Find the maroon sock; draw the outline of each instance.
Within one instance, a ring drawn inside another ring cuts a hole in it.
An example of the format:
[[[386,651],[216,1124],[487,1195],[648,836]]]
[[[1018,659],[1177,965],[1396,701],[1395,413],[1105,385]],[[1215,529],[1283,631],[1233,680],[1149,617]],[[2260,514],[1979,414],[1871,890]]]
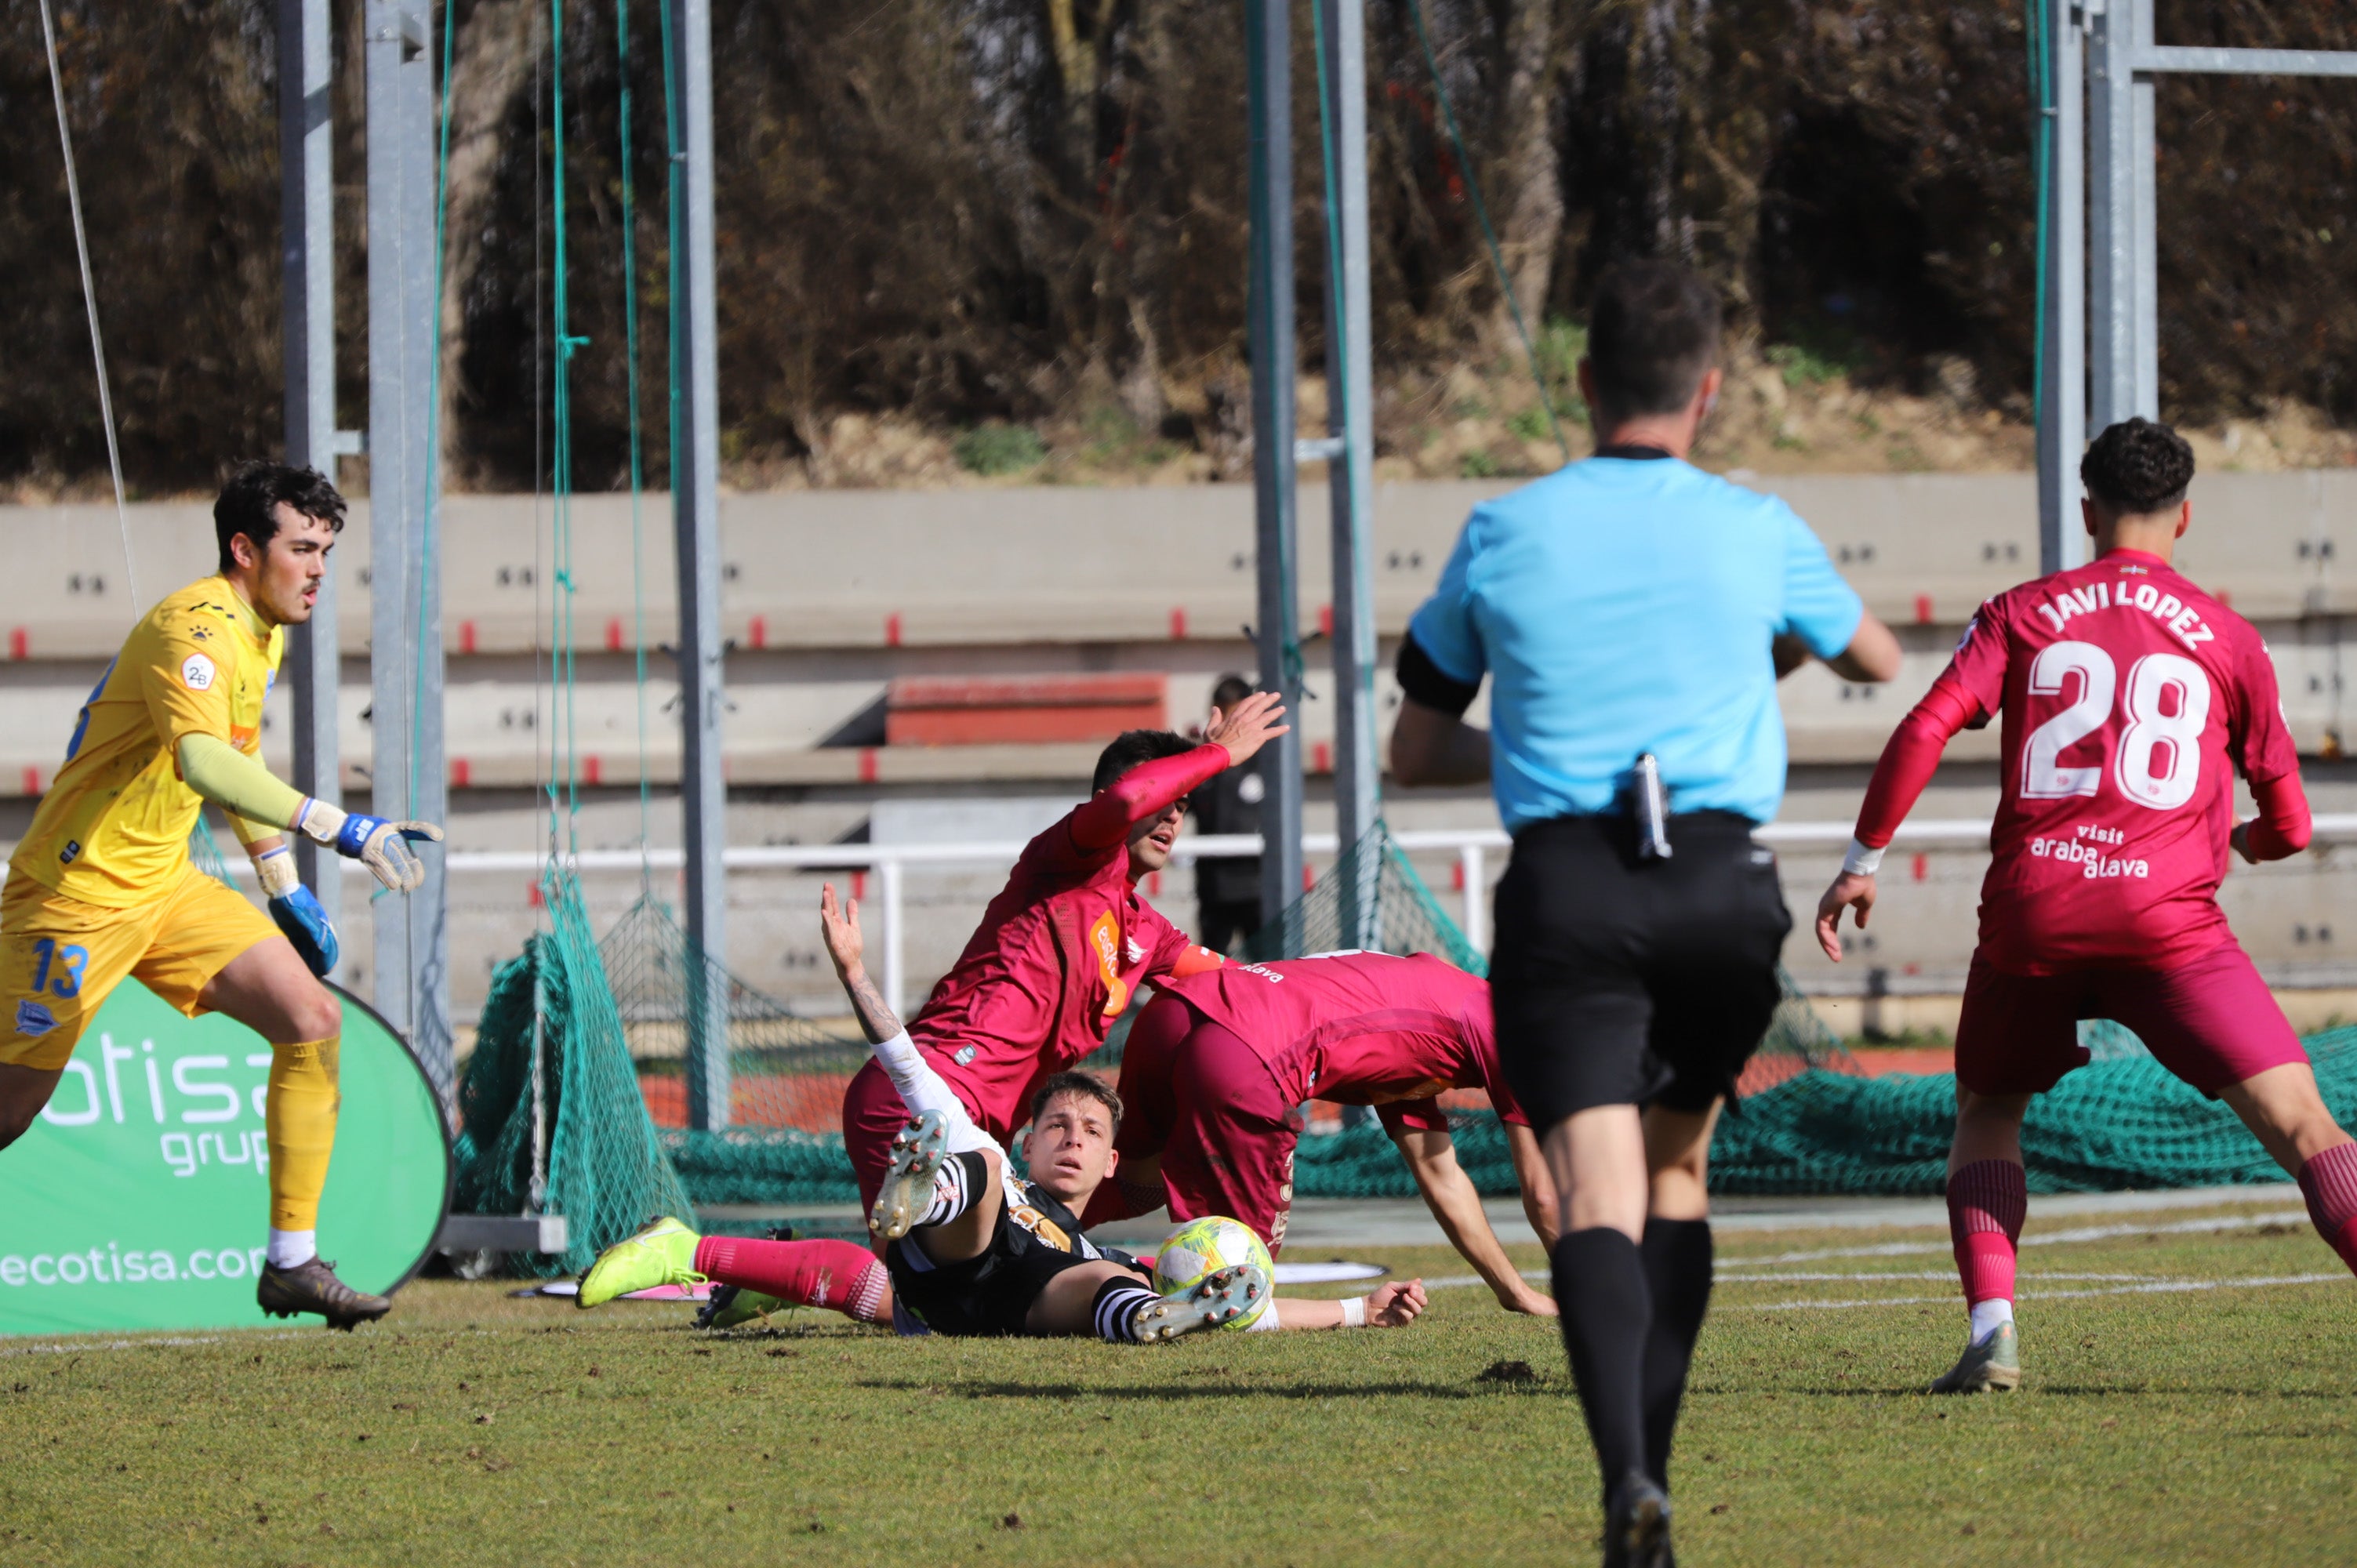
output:
[[[696,1271],[717,1282],[761,1292],[791,1304],[836,1310],[858,1321],[876,1322],[888,1276],[882,1263],[872,1251],[849,1242],[826,1239],[779,1241],[707,1236],[699,1242],[694,1264]]]
[[[2307,1160],[2297,1178],[2316,1228],[2352,1273],[2357,1273],[2357,1142],[2341,1144]]]
[[[1960,1168],[1949,1177],[1946,1196],[1953,1250],[1968,1306],[1991,1299],[2013,1300],[2018,1241],[2027,1213],[2026,1173],[2020,1163],[1983,1159]]]

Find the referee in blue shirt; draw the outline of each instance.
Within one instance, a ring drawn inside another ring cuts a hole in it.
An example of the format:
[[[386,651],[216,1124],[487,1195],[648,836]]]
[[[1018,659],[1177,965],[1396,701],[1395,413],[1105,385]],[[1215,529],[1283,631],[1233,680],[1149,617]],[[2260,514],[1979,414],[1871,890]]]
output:
[[[1669,1563],[1667,1466],[1673,1428],[1713,1274],[1705,1166],[1713,1122],[1780,1002],[1779,955],[1790,924],[1772,854],[1749,835],[1778,811],[1788,764],[1776,681],[1812,653],[1851,681],[1889,681],[1899,670],[1900,646],[1835,571],[1820,541],[1786,504],[1700,471],[1684,460],[1721,386],[1719,303],[1693,272],[1662,262],[1615,266],[1599,281],[1580,379],[1599,442],[1596,456],[1477,508],[1399,654],[1402,707],[1391,745],[1394,773],[1402,784],[1491,781],[1514,850],[1496,897],[1491,975],[1501,1055],[1513,1091],[1542,1133],[1562,1208],[1552,1279],[1569,1359],[1602,1469],[1607,1564]],[[1490,734],[1461,722],[1485,676],[1491,681]]]

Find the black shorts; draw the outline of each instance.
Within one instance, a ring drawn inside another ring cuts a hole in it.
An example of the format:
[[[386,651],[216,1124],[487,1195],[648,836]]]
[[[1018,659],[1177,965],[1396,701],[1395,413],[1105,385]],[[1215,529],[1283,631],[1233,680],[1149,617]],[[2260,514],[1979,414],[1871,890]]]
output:
[[[1620,815],[1554,819],[1523,828],[1496,895],[1491,981],[1501,1061],[1515,1096],[1541,1133],[1574,1112],[1606,1104],[1656,1104],[1697,1112],[1728,1092],[1768,1028],[1781,996],[1778,960],[1791,924],[1771,852],[1752,843],[1749,820],[1727,813],[1696,811],[1670,819],[1671,859],[1641,862],[1631,825]]]
[[[893,1241],[884,1255],[898,1303],[934,1334],[955,1337],[1018,1337],[1028,1334],[1027,1320],[1031,1306],[1056,1275],[1093,1260],[1049,1246],[1003,1216],[991,1246],[977,1258],[924,1268],[911,1262],[909,1253],[914,1243],[906,1238]]]

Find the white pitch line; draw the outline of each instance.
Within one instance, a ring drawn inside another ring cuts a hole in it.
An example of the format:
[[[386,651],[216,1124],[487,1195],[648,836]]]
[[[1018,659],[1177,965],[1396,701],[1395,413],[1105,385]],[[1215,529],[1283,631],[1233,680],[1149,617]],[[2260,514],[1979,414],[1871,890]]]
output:
[[[1899,1272],[1820,1273],[1800,1272],[1715,1276],[1715,1283],[1726,1284],[1779,1283],[1910,1281],[1954,1281],[1958,1276],[1953,1269],[1937,1271]],[[2152,1275],[2141,1273],[2042,1272],[2026,1278],[2050,1280],[2088,1280],[2108,1282],[2134,1282],[2153,1279]]]
[[[1716,1284],[1738,1284],[1781,1283],[1865,1283],[1884,1281],[1952,1281],[1957,1278],[1953,1270],[1913,1272],[1802,1273],[1715,1274]],[[2147,1282],[2155,1276],[2135,1273],[2063,1272],[2042,1272],[2024,1278],[2044,1280],[2087,1280],[2107,1282]],[[1477,1273],[1423,1280],[1426,1291],[1479,1285],[1487,1283]],[[1549,1270],[1530,1270],[1520,1273],[1524,1280],[1540,1281],[1550,1279]]]
[[[2027,1235],[2018,1241],[2021,1247],[2077,1243],[2144,1234],[2183,1234],[2259,1229],[2269,1225],[2307,1223],[2306,1210],[2286,1210],[2255,1215],[2230,1216],[2159,1224],[2116,1224]],[[1889,1257],[1945,1253],[1951,1250],[1948,1245],[1928,1242],[1895,1242],[1865,1247],[1803,1251],[1757,1258],[1720,1260],[1717,1267],[1723,1277],[1727,1270],[1845,1258]]]
[[[2046,1300],[2131,1294],[2198,1293],[2215,1290],[2327,1283],[2350,1278],[2346,1273],[2320,1273],[2287,1276],[2253,1277],[2208,1281],[2162,1280],[2096,1289],[2025,1292],[2017,1300]],[[1844,1309],[1915,1305],[1954,1304],[1955,1296],[1951,1293],[1931,1297],[1889,1297],[1750,1304],[1728,1309],[1757,1312]]]

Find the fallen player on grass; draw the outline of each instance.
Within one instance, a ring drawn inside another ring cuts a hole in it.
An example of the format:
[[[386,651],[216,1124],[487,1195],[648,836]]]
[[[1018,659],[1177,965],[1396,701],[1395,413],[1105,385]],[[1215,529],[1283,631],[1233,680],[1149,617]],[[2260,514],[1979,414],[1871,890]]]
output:
[[[1191,942],[1139,894],[1137,884],[1168,865],[1192,791],[1287,732],[1277,696],[1255,693],[1212,719],[1200,746],[1163,730],[1132,730],[1114,738],[1097,759],[1091,798],[1029,841],[957,961],[933,989],[911,1022],[914,1045],[858,1070],[845,1090],[841,1112],[845,1154],[865,1205],[872,1204],[906,1113],[907,1075],[894,1063],[922,1061],[952,1088],[965,1114],[1003,1145],[1010,1144],[1035,1084],[1097,1051],[1139,987],[1222,962],[1222,957]]]
[[[830,953],[868,1036],[899,1079],[907,1073],[909,1122],[898,1134],[870,1221],[885,1250],[881,1261],[845,1241],[701,1238],[674,1219],[662,1219],[606,1251],[585,1277],[576,1302],[587,1308],[636,1290],[712,1281],[721,1285],[702,1321],[725,1327],[781,1305],[827,1305],[862,1321],[891,1321],[904,1332],[974,1336],[1095,1334],[1113,1342],[1150,1342],[1250,1319],[1250,1329],[1405,1326],[1426,1305],[1421,1282],[1387,1284],[1363,1299],[1275,1301],[1264,1272],[1250,1263],[1217,1270],[1190,1290],[1157,1295],[1145,1266],[1085,1237],[1076,1217],[1115,1168],[1120,1100],[1096,1078],[1071,1071],[1050,1078],[1034,1095],[1023,1175],[1017,1176],[1005,1152],[966,1116],[954,1093],[927,1069],[864,972],[856,904],[841,910],[830,886],[823,893],[822,918]]]

